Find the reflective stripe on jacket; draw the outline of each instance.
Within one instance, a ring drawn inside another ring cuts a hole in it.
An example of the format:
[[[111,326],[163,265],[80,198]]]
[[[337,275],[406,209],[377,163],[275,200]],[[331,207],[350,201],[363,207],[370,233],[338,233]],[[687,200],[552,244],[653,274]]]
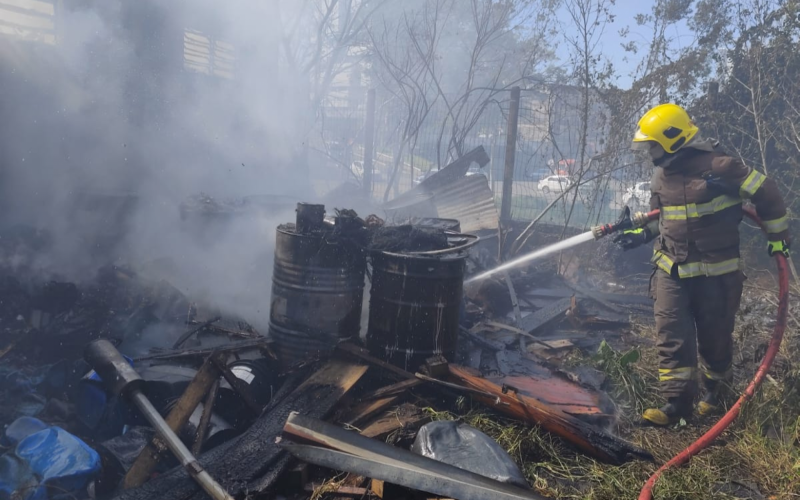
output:
[[[659,235],[655,242],[653,263],[667,273],[672,273],[675,267],[680,278],[723,275],[740,269],[738,226],[743,217],[742,202],[747,198],[755,205],[758,215],[762,218],[770,240],[787,239],[789,225],[783,200],[774,181],[763,174],[746,166],[740,161],[719,152],[687,148],[679,152],[667,167],[656,167],[651,184],[651,209],[661,209],[658,229]],[[727,188],[722,190],[709,186],[705,178],[708,174],[718,178]]]

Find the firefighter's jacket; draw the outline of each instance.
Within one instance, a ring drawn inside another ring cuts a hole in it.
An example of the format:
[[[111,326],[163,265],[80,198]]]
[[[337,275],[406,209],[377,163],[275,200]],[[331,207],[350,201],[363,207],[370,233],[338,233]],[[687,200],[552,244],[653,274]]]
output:
[[[743,217],[742,202],[749,199],[755,206],[757,213],[763,221],[770,240],[785,240],[788,236],[788,222],[785,205],[775,182],[761,173],[746,166],[740,161],[710,147],[705,150],[687,147],[679,151],[667,166],[655,168],[651,184],[651,209],[660,209],[659,226],[649,228],[658,235],[655,241],[653,263],[671,275],[676,264],[678,277],[717,276],[740,270],[739,239],[738,227]],[[718,181],[712,183],[706,179],[711,176]]]

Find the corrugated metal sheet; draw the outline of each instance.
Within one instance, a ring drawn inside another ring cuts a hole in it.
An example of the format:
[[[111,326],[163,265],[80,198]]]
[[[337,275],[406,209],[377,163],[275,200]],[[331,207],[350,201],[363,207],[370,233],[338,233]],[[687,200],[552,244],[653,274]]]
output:
[[[484,175],[471,175],[460,178],[449,185],[441,187],[434,191],[432,200],[437,212],[437,216],[441,218],[456,219],[460,221],[462,233],[472,233],[482,230],[497,230],[499,225],[499,215],[492,192],[487,179]]]
[[[497,230],[499,225],[499,214],[487,178],[483,175],[469,175],[452,180],[449,184],[427,189],[423,186],[419,186],[413,190],[408,192],[400,199],[387,203],[384,207],[390,217],[397,219],[408,217],[434,217],[460,220],[462,233],[471,233],[483,230]]]
[[[462,232],[471,233],[483,230],[497,230],[499,226],[499,216],[492,191],[485,175],[465,175],[473,162],[477,162],[480,166],[485,166],[490,160],[483,147],[479,146],[438,172],[424,180],[420,185],[387,203],[383,207],[390,218],[399,219],[413,217],[434,217],[459,220]]]

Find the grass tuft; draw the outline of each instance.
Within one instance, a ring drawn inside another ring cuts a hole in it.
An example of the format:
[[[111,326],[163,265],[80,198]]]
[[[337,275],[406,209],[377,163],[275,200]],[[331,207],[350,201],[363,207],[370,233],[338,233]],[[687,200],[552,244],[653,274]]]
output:
[[[550,434],[489,412],[481,407],[465,407],[463,415],[427,409],[433,420],[458,420],[478,428],[497,441],[520,465],[535,490],[546,496],[564,499],[587,500],[613,500],[636,499],[643,484],[659,466],[684,449],[707,431],[717,419],[695,417],[685,424],[666,429],[639,427],[637,423],[642,409],[662,404],[657,392],[657,363],[655,347],[642,347],[619,353],[604,343],[599,352],[573,356],[569,363],[580,364],[592,363],[606,374],[609,394],[615,399],[622,414],[618,431],[624,438],[652,452],[656,458],[656,464],[635,462],[619,466],[603,464],[578,453]],[[702,452],[687,465],[664,474],[655,488],[655,500],[759,498],[787,500],[800,497],[800,370],[790,362],[800,358],[796,331],[792,329],[776,365],[784,368],[770,372],[772,380],[765,383],[754,399],[747,404],[740,416],[712,447]],[[742,391],[756,370],[752,354],[769,339],[770,332],[741,320],[736,337],[738,341],[736,391]],[[637,324],[633,333],[644,340],[641,345],[654,345],[655,333],[651,327]]]

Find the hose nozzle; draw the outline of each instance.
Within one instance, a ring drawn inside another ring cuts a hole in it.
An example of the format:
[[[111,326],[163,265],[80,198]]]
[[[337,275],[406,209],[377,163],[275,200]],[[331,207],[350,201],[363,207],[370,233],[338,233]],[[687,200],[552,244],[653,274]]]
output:
[[[599,225],[591,228],[591,232],[596,240],[620,230],[624,230],[633,227],[633,223],[629,207],[625,205],[619,219],[615,223]]]
[[[592,227],[591,231],[596,241],[597,240],[614,232],[614,224],[603,224],[605,225],[600,225]]]

